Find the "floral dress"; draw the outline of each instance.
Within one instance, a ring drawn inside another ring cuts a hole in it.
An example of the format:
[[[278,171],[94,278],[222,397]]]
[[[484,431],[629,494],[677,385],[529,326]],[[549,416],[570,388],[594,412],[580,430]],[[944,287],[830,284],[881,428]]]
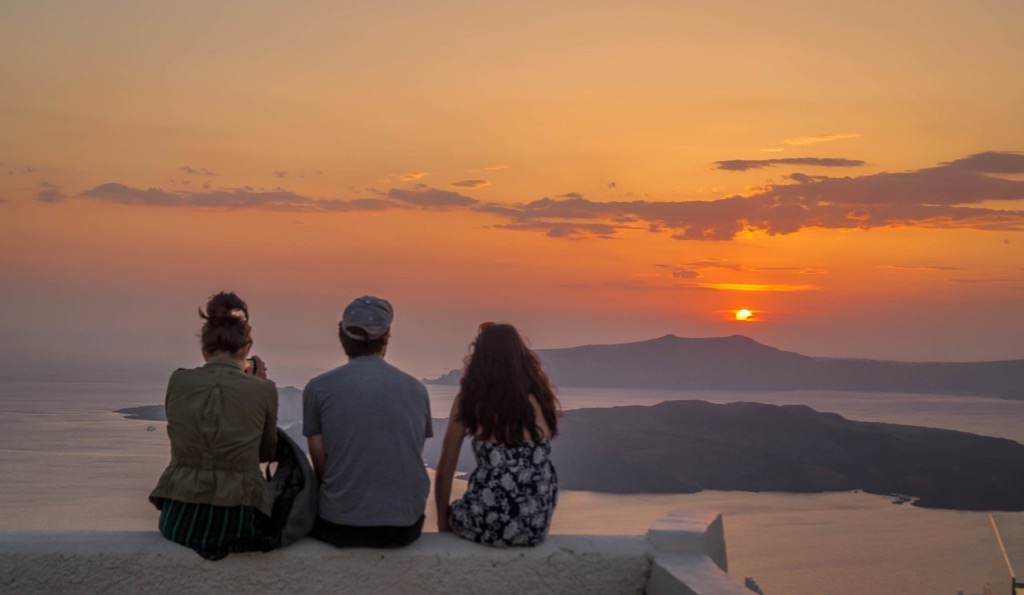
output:
[[[477,466],[470,476],[466,493],[449,507],[449,523],[454,533],[467,539],[492,546],[531,546],[540,543],[546,537],[557,500],[557,476],[550,459],[551,446],[548,440],[517,447],[474,441],[473,448],[477,461]]]

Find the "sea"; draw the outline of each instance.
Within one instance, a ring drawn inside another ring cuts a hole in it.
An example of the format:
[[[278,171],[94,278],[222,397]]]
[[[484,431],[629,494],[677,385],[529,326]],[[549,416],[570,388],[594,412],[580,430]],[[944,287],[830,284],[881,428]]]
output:
[[[563,491],[554,517],[552,534],[643,534],[654,521],[673,509],[712,509],[723,513],[730,574],[738,578],[753,577],[767,595],[840,594],[952,595],[980,593],[995,564],[995,540],[989,513],[925,509],[893,503],[893,498],[856,491],[815,494],[709,491],[687,495],[621,494]],[[146,498],[170,456],[164,423],[126,419],[114,409],[163,403],[165,379],[124,381],[13,379],[0,380],[0,531],[155,530],[158,513]],[[852,419],[945,428],[1024,441],[1024,402],[982,397],[815,391],[761,392],[562,388],[558,392],[564,409],[655,404],[666,400],[697,399],[720,403],[751,401],[780,405],[803,404]],[[446,417],[455,393],[454,387],[430,386],[433,416]],[[998,513],[999,526],[1024,526],[1024,513]],[[427,505],[427,531],[436,527],[433,502]]]

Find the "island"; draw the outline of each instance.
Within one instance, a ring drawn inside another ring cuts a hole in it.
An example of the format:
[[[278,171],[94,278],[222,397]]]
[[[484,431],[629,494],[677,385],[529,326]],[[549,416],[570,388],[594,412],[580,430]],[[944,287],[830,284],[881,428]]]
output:
[[[700,400],[679,400],[652,405],[569,410],[564,412],[552,454],[562,489],[617,493],[693,493],[703,490],[814,492],[859,490],[894,496],[894,501],[923,507],[965,510],[1024,511],[1024,445],[1011,440],[942,429],[851,420],[800,405],[777,406],[750,402],[715,404]],[[434,438],[426,441],[423,458],[430,466],[436,462],[447,420],[435,419]],[[162,405],[117,411],[141,419],[162,420]],[[468,441],[464,442],[457,469],[466,473],[475,465]],[[302,446],[301,423],[281,424]]]
[[[688,338],[667,335],[654,339],[631,343],[535,350],[555,386],[684,390],[735,390],[750,391],[815,390],[987,396],[1009,399],[1024,399],[1024,360],[969,362],[911,362],[813,357],[777,349],[741,335],[706,338]],[[462,370],[456,369],[436,378],[423,380],[429,384],[458,385]]]

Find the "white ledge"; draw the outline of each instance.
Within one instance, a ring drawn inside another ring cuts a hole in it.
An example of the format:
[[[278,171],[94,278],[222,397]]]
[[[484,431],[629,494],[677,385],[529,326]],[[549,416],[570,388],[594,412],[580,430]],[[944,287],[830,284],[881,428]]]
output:
[[[630,593],[705,595],[751,594],[724,572],[724,541],[720,514],[706,511],[675,511],[665,518],[678,525],[674,530],[658,521],[649,536],[553,535],[537,547],[498,549],[475,544],[449,534],[426,533],[415,543],[403,549],[385,550],[357,548],[338,549],[308,538],[275,552],[234,554],[215,562],[206,561],[188,549],[164,539],[158,532],[0,532],[0,591],[24,593],[188,593],[255,592],[442,593]]]

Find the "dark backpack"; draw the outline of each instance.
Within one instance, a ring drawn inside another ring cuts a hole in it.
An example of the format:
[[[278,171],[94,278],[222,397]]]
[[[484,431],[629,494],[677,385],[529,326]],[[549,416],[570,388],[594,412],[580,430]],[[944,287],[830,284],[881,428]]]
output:
[[[275,536],[280,535],[280,547],[287,546],[305,536],[312,530],[317,514],[318,486],[314,472],[305,453],[283,429],[277,428],[277,448],[272,464],[267,464],[266,475],[274,500],[271,521],[271,528]]]

